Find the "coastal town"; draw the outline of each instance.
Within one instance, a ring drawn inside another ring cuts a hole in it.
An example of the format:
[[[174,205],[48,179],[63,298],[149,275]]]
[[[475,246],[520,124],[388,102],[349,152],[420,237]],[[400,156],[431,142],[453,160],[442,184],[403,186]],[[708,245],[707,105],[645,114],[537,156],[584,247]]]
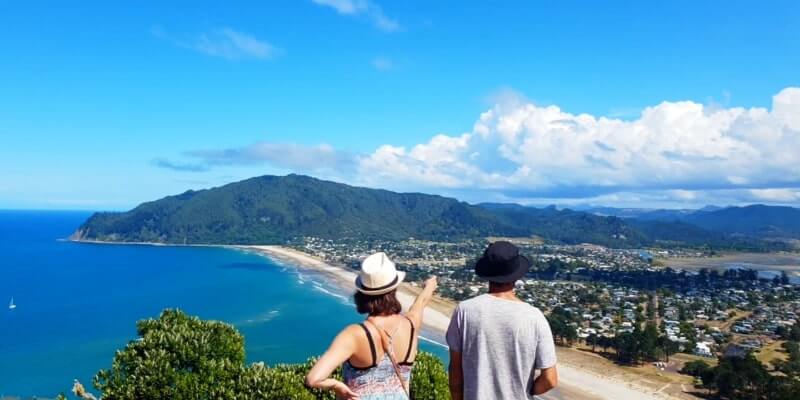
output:
[[[548,317],[556,341],[561,345],[603,355],[610,360],[654,367],[662,374],[677,373],[685,364],[700,360],[714,365],[718,356],[729,354],[753,354],[765,364],[779,362],[787,357],[780,351],[791,331],[800,329],[800,288],[788,274],[734,267],[721,270],[700,269],[696,270],[674,269],[669,266],[671,259],[692,257],[699,259],[716,257],[713,251],[693,249],[614,249],[593,245],[549,245],[535,239],[511,239],[531,261],[532,267],[527,277],[517,283],[517,292],[520,298],[542,310]],[[355,269],[363,257],[374,251],[386,251],[407,274],[407,280],[413,285],[430,275],[439,276],[439,296],[457,301],[485,293],[486,285],[474,275],[471,267],[488,242],[497,238],[449,243],[409,240],[397,242],[377,241],[324,240],[316,238],[304,238],[291,242],[288,246],[328,262]],[[651,343],[631,352],[627,351],[625,341],[636,333]]]

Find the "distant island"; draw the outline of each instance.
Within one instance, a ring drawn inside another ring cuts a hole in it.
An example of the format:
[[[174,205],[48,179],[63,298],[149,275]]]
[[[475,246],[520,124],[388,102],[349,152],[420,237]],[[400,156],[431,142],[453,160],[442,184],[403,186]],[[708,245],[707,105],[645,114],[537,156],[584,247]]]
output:
[[[619,248],[660,247],[704,247],[726,250],[764,251],[789,249],[789,244],[773,235],[759,236],[763,232],[785,233],[787,237],[800,238],[800,210],[787,207],[729,208],[700,211],[673,218],[628,218],[552,207],[536,208],[512,204],[489,203],[473,205],[451,198],[419,193],[402,193],[359,187],[294,174],[286,176],[261,176],[205,190],[189,191],[142,204],[127,212],[100,212],[93,215],[72,234],[72,239],[120,242],[144,242],[174,244],[282,244],[299,237],[365,240],[401,240],[412,238],[436,241],[447,241],[494,236],[517,237],[538,237],[548,242],[566,244],[589,243]],[[774,224],[764,228],[759,225],[759,218],[754,211],[784,224],[776,228]],[[740,221],[739,213],[746,213],[748,226],[741,230],[743,222],[723,223],[719,221]]]

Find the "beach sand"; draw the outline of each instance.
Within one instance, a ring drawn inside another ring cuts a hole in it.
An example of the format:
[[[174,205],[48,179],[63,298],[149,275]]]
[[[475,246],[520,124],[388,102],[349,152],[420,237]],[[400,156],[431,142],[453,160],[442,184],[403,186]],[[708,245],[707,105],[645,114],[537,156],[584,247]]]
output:
[[[633,383],[620,367],[605,365],[607,373],[600,374],[589,368],[584,368],[584,363],[593,362],[589,357],[581,357],[569,350],[559,349],[559,360],[558,369],[560,381],[557,389],[541,397],[545,399],[567,399],[590,400],[606,399],[611,400],[640,400],[692,398],[687,395],[678,397],[671,396],[664,392]],[[349,269],[331,265],[317,258],[293,249],[279,246],[231,246],[248,251],[255,251],[273,258],[287,260],[302,267],[315,269],[329,275],[333,281],[348,289],[352,288],[356,273]],[[455,305],[452,301],[436,298],[424,312],[424,323],[427,328],[443,336],[449,324],[450,316]],[[412,304],[420,288],[404,282],[398,290],[398,298],[406,309]]]

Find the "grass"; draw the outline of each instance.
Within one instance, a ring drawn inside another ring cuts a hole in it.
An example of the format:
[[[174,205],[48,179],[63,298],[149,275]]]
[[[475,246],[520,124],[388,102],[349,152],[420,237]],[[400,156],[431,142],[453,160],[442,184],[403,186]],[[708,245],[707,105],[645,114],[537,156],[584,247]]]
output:
[[[775,341],[758,350],[755,354],[756,358],[761,362],[767,365],[771,365],[771,361],[778,359],[785,360],[788,358],[788,354],[783,350],[782,345],[785,341]]]

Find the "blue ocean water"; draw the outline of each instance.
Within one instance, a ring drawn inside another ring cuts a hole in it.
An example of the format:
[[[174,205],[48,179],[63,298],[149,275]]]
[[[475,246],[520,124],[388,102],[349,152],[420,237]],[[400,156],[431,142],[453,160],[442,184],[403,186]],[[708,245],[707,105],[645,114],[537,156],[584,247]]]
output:
[[[80,244],[57,240],[66,237],[90,214],[84,212],[0,211],[0,395],[53,397],[60,392],[67,392],[76,378],[87,384],[98,370],[110,366],[114,351],[135,338],[135,322],[143,318],[156,317],[163,308],[176,307],[203,318],[221,320],[234,324],[245,337],[248,360],[268,363],[301,361],[323,352],[336,333],[347,324],[361,320],[346,294],[328,284],[317,274],[250,253],[218,248]],[[421,341],[423,348],[444,358],[446,350],[438,345]],[[18,307],[9,311],[7,304],[12,296]]]

